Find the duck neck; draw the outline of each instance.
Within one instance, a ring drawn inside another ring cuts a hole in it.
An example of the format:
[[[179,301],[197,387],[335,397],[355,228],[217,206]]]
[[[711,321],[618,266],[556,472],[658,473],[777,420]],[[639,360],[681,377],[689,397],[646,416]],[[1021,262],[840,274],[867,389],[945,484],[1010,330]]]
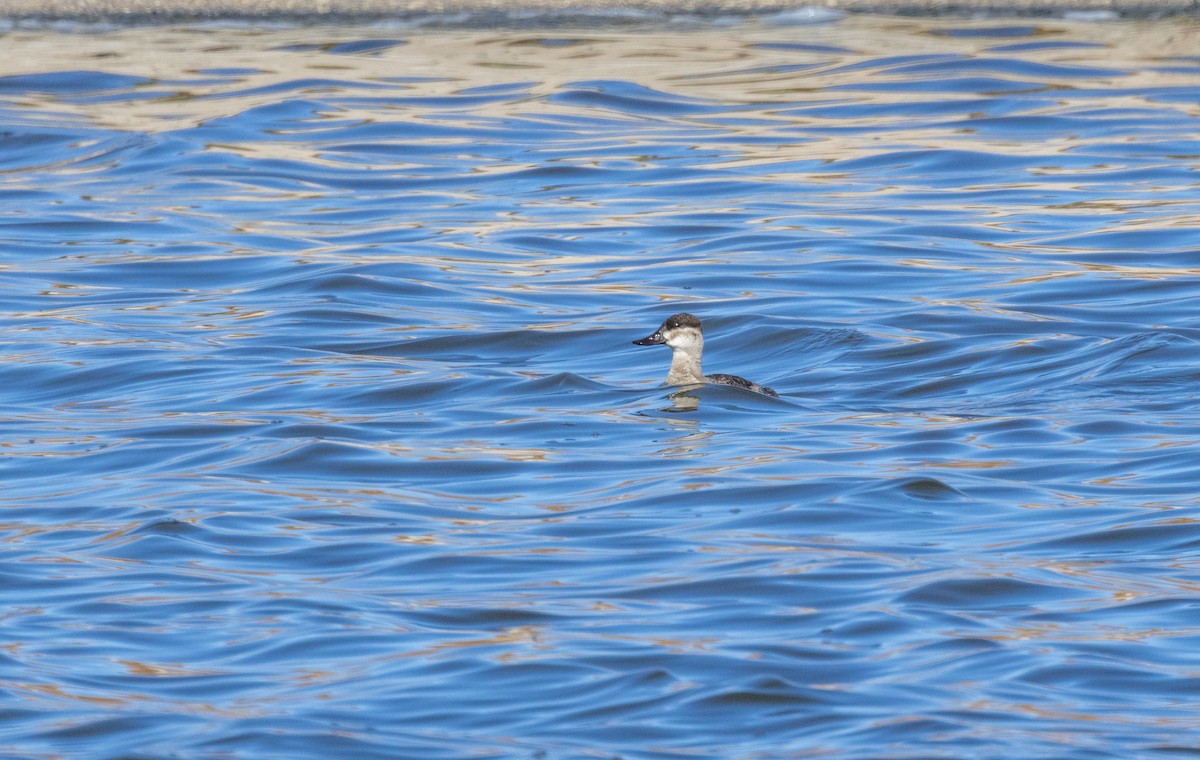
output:
[[[683,385],[704,383],[705,379],[701,371],[701,360],[702,346],[696,346],[685,348],[673,348],[671,365],[665,383],[672,385]]]

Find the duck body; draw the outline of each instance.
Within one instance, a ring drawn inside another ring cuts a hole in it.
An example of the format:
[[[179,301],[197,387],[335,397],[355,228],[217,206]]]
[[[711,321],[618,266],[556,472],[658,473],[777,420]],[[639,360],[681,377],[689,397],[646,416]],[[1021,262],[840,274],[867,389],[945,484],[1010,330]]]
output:
[[[672,349],[672,362],[666,378],[667,385],[686,385],[710,383],[734,386],[775,397],[779,396],[773,389],[758,384],[736,375],[724,374],[702,374],[701,359],[703,348],[703,333],[700,320],[690,313],[679,313],[667,318],[655,332],[645,338],[633,341],[634,345],[666,345]]]

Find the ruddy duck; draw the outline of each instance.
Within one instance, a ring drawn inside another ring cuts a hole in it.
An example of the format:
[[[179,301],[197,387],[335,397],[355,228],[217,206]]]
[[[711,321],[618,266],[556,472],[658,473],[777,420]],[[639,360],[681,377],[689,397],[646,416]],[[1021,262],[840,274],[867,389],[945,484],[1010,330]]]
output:
[[[700,320],[690,313],[680,313],[667,318],[659,328],[648,337],[632,342],[637,345],[654,345],[665,344],[673,350],[671,366],[665,381],[668,385],[686,385],[708,383],[730,385],[777,397],[777,393],[772,389],[734,375],[724,374],[703,375],[701,369],[701,356],[703,348],[703,334]]]

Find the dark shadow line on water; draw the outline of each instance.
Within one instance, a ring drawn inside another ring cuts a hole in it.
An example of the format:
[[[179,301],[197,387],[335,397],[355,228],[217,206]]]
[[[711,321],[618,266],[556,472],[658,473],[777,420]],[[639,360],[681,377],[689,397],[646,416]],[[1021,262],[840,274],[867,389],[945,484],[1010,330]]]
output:
[[[656,399],[672,401],[672,406],[657,409],[658,412],[677,414],[693,412],[699,410],[706,401],[703,394],[708,393],[718,394],[720,398],[706,400],[710,404],[717,404],[723,411],[735,410],[755,414],[778,412],[784,409],[794,409],[817,412],[821,410],[788,398],[786,394],[772,396],[738,388],[714,384],[686,388],[679,390],[670,390],[671,386],[661,386],[649,391],[641,389],[620,389],[625,393],[636,393],[648,400]],[[738,400],[755,403],[756,407],[742,406],[734,402]],[[641,416],[648,416],[647,410],[640,410],[634,413]]]

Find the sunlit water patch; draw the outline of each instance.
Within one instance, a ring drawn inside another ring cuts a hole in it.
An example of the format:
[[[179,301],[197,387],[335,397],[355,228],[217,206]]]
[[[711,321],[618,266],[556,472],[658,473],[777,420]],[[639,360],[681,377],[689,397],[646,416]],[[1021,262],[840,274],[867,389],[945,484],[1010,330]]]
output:
[[[74,34],[13,30],[0,89],[0,280],[4,294],[0,536],[4,537],[3,747],[15,757],[170,757],[1146,757],[1195,751],[1200,626],[1198,213],[1200,78],[1196,22],[1032,23],[849,18],[800,27],[773,19],[655,29],[145,28]],[[704,319],[706,371],[739,373],[777,389],[778,400],[728,387],[663,388],[668,349],[630,345],[678,310]]]

